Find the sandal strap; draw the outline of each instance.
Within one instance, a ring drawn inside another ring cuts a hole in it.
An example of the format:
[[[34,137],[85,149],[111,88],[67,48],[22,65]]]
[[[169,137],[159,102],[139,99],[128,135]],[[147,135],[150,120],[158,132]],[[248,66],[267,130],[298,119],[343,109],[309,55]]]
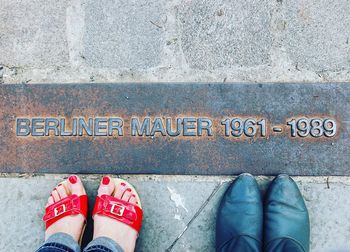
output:
[[[46,229],[51,225],[60,219],[66,216],[73,215],[82,214],[86,220],[87,216],[88,206],[88,199],[87,195],[84,195],[78,196],[74,194],[60,200],[49,206],[45,209],[45,214],[43,218],[43,220],[46,224]]]
[[[97,196],[93,212],[93,216],[97,214],[109,217],[128,225],[134,229],[139,232],[141,228],[143,211],[140,207],[136,205],[109,195],[104,195],[100,196]]]

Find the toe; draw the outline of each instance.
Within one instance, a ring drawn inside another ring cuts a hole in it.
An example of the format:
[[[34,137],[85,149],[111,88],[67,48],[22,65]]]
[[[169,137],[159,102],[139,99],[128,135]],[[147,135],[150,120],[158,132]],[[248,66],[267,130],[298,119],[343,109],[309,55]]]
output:
[[[114,197],[121,199],[122,199],[122,198],[124,194],[127,189],[127,185],[123,182],[122,181],[119,185],[118,183],[118,187],[117,185],[115,189]]]
[[[56,190],[58,193],[61,199],[67,197],[67,192],[65,188],[62,184],[59,184],[56,188]]]
[[[135,194],[132,194],[129,199],[129,202],[132,204],[138,204],[137,199]]]
[[[67,181],[67,185],[69,190],[71,193],[79,196],[82,195],[86,195],[85,190],[83,185],[82,182],[79,177],[75,175],[71,175],[68,179]]]
[[[112,194],[114,190],[114,183],[112,183],[112,181],[109,176],[104,176],[101,181],[98,191],[98,196],[107,195],[112,195]]]
[[[61,199],[58,193],[56,187],[52,192],[52,196],[54,200],[54,202],[56,202],[60,200]]]
[[[53,200],[52,193],[48,199],[48,205],[50,205],[54,203],[54,198]]]
[[[121,199],[125,201],[129,201],[132,194],[132,190],[131,188],[127,188],[122,196],[122,197]]]
[[[47,207],[53,204],[54,202],[54,200],[52,196],[51,195],[53,194],[51,194],[48,199],[47,203],[45,207]]]

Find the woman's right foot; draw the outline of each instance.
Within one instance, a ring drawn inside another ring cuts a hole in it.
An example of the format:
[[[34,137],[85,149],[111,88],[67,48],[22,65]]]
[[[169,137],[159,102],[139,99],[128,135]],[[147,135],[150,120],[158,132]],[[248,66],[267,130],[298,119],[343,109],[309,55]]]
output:
[[[138,237],[138,232],[134,229],[128,225],[106,216],[96,214],[94,217],[94,232],[93,239],[100,237],[106,237],[110,238],[123,248],[125,252],[134,251],[137,237]],[[114,180],[109,177],[110,176],[105,176],[101,181],[100,186],[98,190],[98,196],[109,195],[122,200],[141,207],[136,193],[133,188],[122,182],[116,186]]]
[[[70,235],[78,243],[82,234],[85,221],[85,217],[81,214],[77,214],[75,215],[70,215],[58,220],[49,227],[47,229],[45,233],[45,240],[50,236],[56,233],[62,232]],[[78,195],[76,196],[86,195],[84,187],[79,177],[75,175],[71,175],[68,179],[55,187],[48,199],[46,207],[48,207],[57,202],[73,194]]]

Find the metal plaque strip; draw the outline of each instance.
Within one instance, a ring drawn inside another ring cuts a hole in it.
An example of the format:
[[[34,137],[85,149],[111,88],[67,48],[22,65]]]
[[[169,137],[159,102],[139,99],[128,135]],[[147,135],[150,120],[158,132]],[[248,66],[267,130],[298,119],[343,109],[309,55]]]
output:
[[[350,85],[345,83],[295,84],[208,84],[143,83],[145,84],[54,84],[0,85],[0,172],[59,173],[104,173],[225,175],[246,172],[269,175],[284,173],[295,175],[350,175]]]

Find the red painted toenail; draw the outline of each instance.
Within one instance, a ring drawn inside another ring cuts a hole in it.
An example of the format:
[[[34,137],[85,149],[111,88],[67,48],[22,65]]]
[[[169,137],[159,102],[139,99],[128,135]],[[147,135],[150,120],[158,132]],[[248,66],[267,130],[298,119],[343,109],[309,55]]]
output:
[[[128,188],[125,190],[130,192],[133,191],[129,188]]]
[[[132,194],[131,197],[136,197],[136,195],[134,194]]]
[[[123,182],[122,181],[121,186],[125,186],[127,185]]]
[[[58,184],[58,186],[61,186],[63,184]]]
[[[75,184],[78,180],[77,176],[73,175],[72,174],[69,178],[70,183]]]
[[[108,185],[110,181],[110,178],[108,176],[104,176],[106,177],[103,177],[102,182],[103,185]]]

